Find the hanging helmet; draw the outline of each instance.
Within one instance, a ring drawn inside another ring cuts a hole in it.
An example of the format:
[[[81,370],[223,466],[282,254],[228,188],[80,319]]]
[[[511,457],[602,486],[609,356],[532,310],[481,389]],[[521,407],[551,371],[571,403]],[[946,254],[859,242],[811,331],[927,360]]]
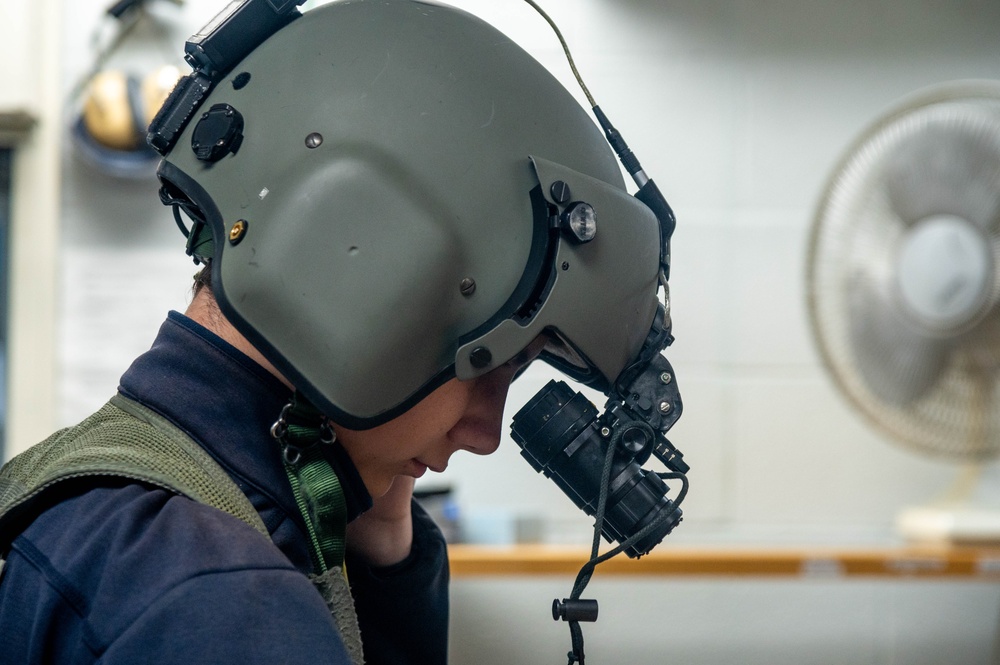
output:
[[[108,175],[128,179],[152,178],[159,155],[145,143],[145,128],[180,76],[178,68],[172,65],[162,65],[140,79],[120,70],[109,69],[100,71],[91,78],[85,89],[80,112],[71,126],[70,134],[78,156],[87,164]]]
[[[151,129],[151,142],[165,155],[158,171],[162,200],[186,211],[193,220],[188,249],[197,260],[211,263],[214,293],[226,317],[283,375],[329,416],[347,427],[368,428],[396,416],[453,376],[469,380],[509,360],[545,330],[554,340],[544,357],[575,378],[605,392],[663,323],[657,320],[661,238],[658,220],[646,205],[627,193],[614,153],[590,116],[546,69],[497,29],[461,10],[417,0],[358,0],[328,4],[283,20],[281,27],[229,66],[212,65],[213,50],[204,44],[188,53],[201,68],[179,85]]]

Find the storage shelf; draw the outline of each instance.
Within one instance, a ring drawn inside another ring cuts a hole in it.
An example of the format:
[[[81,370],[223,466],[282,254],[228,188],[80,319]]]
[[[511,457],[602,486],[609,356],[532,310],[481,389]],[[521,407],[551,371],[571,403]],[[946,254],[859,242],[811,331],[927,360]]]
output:
[[[1000,582],[1000,548],[929,546],[843,547],[769,547],[712,545],[707,547],[662,547],[636,561],[620,555],[598,566],[597,575],[649,576],[809,577],[975,578]],[[588,557],[589,550],[577,547],[523,545],[506,547],[465,545],[450,545],[449,550],[452,577],[558,575],[575,575]]]

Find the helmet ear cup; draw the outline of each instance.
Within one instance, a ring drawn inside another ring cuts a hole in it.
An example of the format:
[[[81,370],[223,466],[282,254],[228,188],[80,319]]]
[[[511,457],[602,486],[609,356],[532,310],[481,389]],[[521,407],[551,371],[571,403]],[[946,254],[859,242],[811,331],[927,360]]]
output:
[[[78,154],[90,166],[115,177],[132,178],[152,177],[158,156],[145,142],[146,128],[180,75],[178,68],[169,65],[154,70],[141,80],[135,76],[118,70],[103,70],[94,75],[86,87],[79,114],[71,131]]]
[[[133,103],[141,103],[136,92],[139,83],[134,76],[115,70],[105,70],[97,73],[91,80],[84,99],[82,113],[83,126],[96,144],[110,149],[124,151],[133,150],[139,145],[136,125],[136,120],[141,110],[133,108]]]

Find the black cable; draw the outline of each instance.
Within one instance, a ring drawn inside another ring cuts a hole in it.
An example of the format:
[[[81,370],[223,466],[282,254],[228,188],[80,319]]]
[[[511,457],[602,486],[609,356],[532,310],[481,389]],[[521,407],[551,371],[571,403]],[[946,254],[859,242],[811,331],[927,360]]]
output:
[[[590,559],[584,563],[577,575],[569,600],[578,601],[592,578],[596,566],[616,556],[646,537],[672,518],[687,495],[689,482],[685,474],[676,472],[656,473],[662,480],[680,480],[682,486],[672,504],[674,509],[662,511],[654,520],[612,549],[599,556],[599,548],[609,492],[611,468],[617,445],[617,439],[613,439],[608,446],[603,468],[597,508],[595,514],[595,526]],[[585,665],[583,632],[578,621],[569,621],[572,650],[568,654],[568,665]]]
[[[597,507],[595,514],[595,526],[590,558],[591,562],[598,556],[609,491],[611,469],[617,442],[613,440],[609,443],[603,467]],[[568,654],[568,665],[576,663],[585,664],[583,633],[578,621],[569,621],[572,650]],[[588,584],[593,572],[593,565],[585,575],[586,563],[578,574],[569,600],[578,600]]]
[[[599,556],[594,556],[584,564],[577,578],[577,584],[574,588],[582,582],[580,593],[589,581],[595,567],[600,564],[621,553],[660,527],[671,518],[683,501],[688,491],[689,483],[685,474],[679,473],[656,473],[660,478],[666,480],[674,479],[682,481],[682,487],[673,503],[674,511],[664,511],[651,522],[614,548]],[[589,572],[584,579],[584,573]]]
[[[190,236],[190,232],[183,222],[180,210],[181,207],[179,203],[174,203],[172,206],[174,221],[186,239]]]
[[[669,288],[667,283],[670,267],[669,242],[676,222],[671,208],[654,182],[647,176],[637,158],[597,104],[578,71],[568,45],[557,25],[534,0],[524,0],[541,15],[554,31],[562,47],[572,72],[589,103],[609,143],[639,188],[637,198],[653,211],[660,225],[661,234],[660,283],[664,290],[664,315],[662,334],[666,343],[657,345],[653,352],[657,353],[671,342]],[[682,486],[673,502],[673,510],[665,510],[651,522],[611,550],[599,556],[599,550],[609,492],[610,476],[617,440],[613,439],[609,444],[602,472],[590,559],[582,566],[578,574],[569,601],[578,602],[597,566],[626,550],[672,519],[686,496],[688,489],[688,478],[682,473],[656,473],[662,479],[676,479],[681,481]],[[569,620],[572,648],[568,655],[568,665],[584,665],[584,640],[578,620]],[[648,360],[643,356],[629,370]],[[591,620],[596,619],[596,612]]]
[[[585,96],[592,107],[596,106],[596,103],[578,71],[568,45],[556,23],[549,16],[537,3],[532,0],[524,0],[542,16],[554,31],[562,47],[570,67]]]
[[[588,565],[598,557],[603,526],[606,511],[612,465],[618,438],[614,438],[609,442],[603,466],[597,508],[595,514],[595,526],[590,559],[581,569],[577,577],[569,599],[575,601],[579,599],[592,577],[594,565]],[[569,621],[572,650],[568,654],[568,665],[574,664],[585,665],[584,642],[582,631],[578,621]]]

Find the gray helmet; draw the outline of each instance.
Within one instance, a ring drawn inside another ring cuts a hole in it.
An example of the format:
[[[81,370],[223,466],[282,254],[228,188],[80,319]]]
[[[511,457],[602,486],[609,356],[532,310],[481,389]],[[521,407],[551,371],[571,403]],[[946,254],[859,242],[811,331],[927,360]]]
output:
[[[614,153],[590,116],[545,68],[491,25],[455,8],[414,0],[356,0],[322,6],[295,17],[201,90],[196,113],[162,149],[161,198],[186,210],[195,222],[188,251],[212,265],[213,289],[224,314],[296,387],[334,420],[354,429],[374,426],[404,411],[451,377],[470,379],[508,361],[544,330],[556,340],[544,357],[574,378],[605,391],[634,360],[657,322],[661,238],[658,220],[648,207],[627,193]]]

